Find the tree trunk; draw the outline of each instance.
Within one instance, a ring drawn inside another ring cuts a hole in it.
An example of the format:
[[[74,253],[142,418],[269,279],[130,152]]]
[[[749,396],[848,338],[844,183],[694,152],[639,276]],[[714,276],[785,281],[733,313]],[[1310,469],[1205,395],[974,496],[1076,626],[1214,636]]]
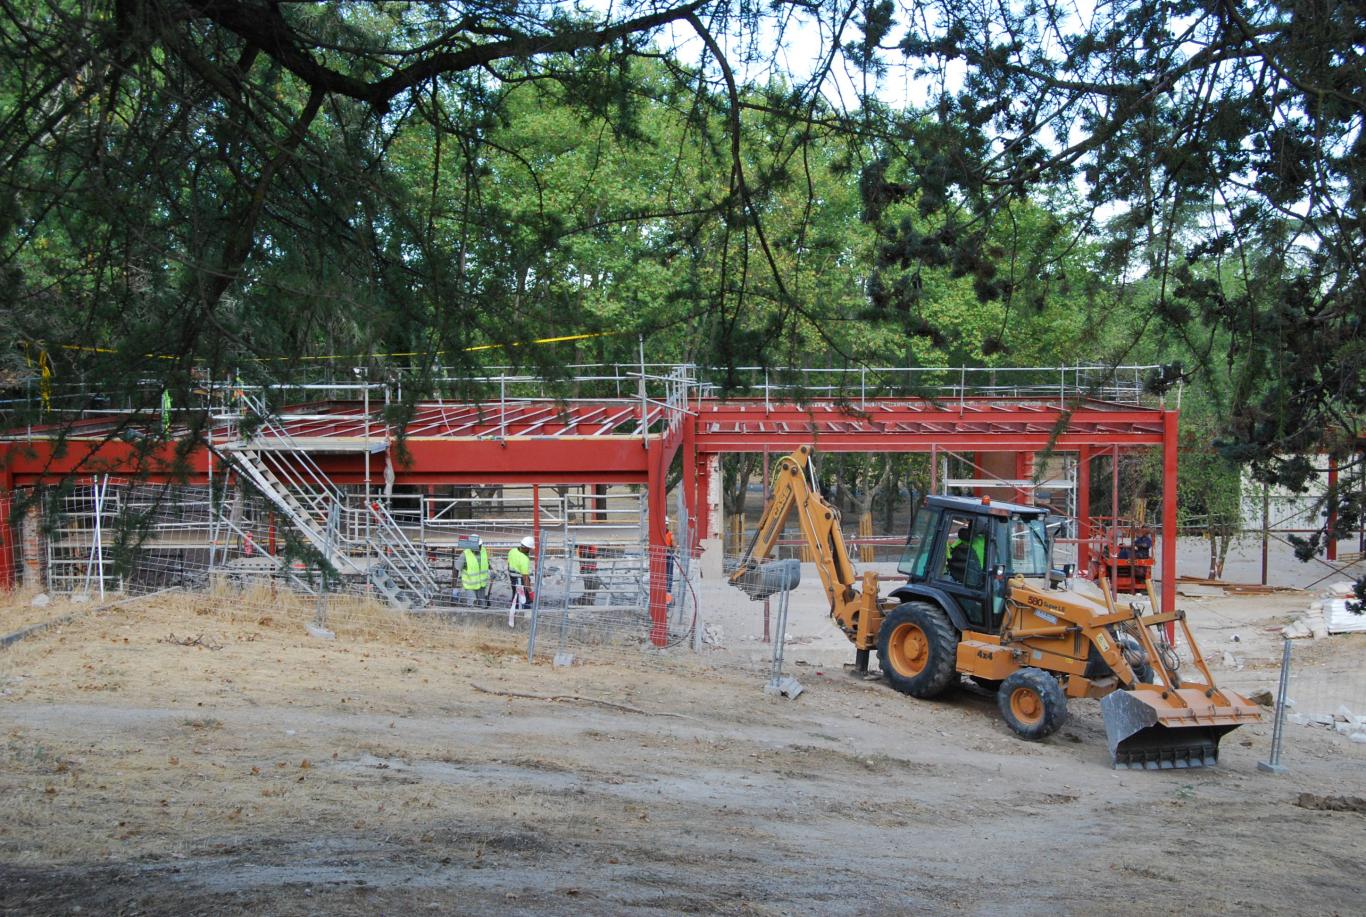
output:
[[[724,510],[727,515],[743,515],[746,504],[749,484],[757,465],[759,457],[746,453],[723,459],[723,490]]]
[[[858,518],[871,513],[872,505],[876,499],[888,485],[892,476],[891,462],[884,460],[883,468],[881,473],[873,484],[865,488],[862,493],[853,495],[852,503]]]

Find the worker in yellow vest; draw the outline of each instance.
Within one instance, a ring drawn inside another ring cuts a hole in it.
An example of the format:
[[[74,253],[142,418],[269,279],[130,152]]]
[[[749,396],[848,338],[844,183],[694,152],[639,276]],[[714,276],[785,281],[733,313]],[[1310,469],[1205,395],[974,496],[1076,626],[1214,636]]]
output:
[[[532,556],[535,544],[533,537],[527,536],[521,539],[520,543],[509,550],[507,563],[513,594],[512,604],[509,613],[509,627],[513,624],[516,610],[531,606],[531,594]]]
[[[469,593],[468,600],[470,604],[480,607],[489,607],[490,569],[487,549],[478,534],[470,536],[467,543],[474,547],[466,547],[463,553],[463,564],[461,572],[461,589]]]

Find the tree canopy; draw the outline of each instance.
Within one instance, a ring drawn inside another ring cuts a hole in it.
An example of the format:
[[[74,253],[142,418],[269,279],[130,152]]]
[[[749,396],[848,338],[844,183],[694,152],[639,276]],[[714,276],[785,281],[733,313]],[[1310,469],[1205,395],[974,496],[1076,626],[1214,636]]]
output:
[[[297,377],[324,355],[402,353],[416,375],[493,360],[535,361],[546,371],[577,358],[619,359],[645,334],[656,357],[722,365],[914,365],[1146,360],[1167,365],[1151,385],[1204,384],[1223,421],[1213,434],[1222,453],[1273,482],[1299,487],[1315,469],[1305,456],[1328,451],[1348,470],[1334,498],[1343,532],[1360,520],[1360,445],[1366,114],[1366,9],[1322,0],[1113,0],[1101,3],[814,0],[575,3],[531,2],[278,2],[274,0],[0,0],[0,300],[7,318],[2,364],[11,382],[45,360],[60,379],[90,383],[112,398],[162,387],[183,396],[199,373]],[[605,332],[559,349],[469,350],[486,344]]]

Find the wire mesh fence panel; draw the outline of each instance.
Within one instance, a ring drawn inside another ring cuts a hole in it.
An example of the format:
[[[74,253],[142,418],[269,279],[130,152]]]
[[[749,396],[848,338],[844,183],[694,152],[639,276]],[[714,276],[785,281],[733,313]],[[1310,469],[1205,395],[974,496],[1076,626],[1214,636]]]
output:
[[[1361,647],[1366,644],[1366,607],[1351,595],[1329,593],[1313,606],[1305,620],[1310,633],[1309,638],[1289,640],[1288,672],[1285,695],[1287,728],[1284,745],[1293,750],[1297,727],[1331,730],[1357,745],[1366,756],[1366,667],[1361,665]]]
[[[577,542],[572,536],[559,555],[542,556],[528,652],[530,656],[548,656],[565,660],[571,657],[602,656],[627,648],[660,650],[692,647],[695,637],[694,626],[697,616],[696,572],[677,549],[672,546],[637,548]]]
[[[367,512],[362,492],[338,487],[327,513],[309,514],[311,531],[305,534],[272,496],[253,486],[169,486],[105,479],[47,495],[44,587],[56,593],[99,593],[99,598],[154,595],[172,590],[271,617],[271,607],[289,607],[324,632],[337,620],[369,616],[374,626],[395,626],[397,622],[435,627],[454,621],[479,621],[529,631],[536,622],[543,651],[584,655],[630,646],[654,649],[691,646],[697,603],[688,557],[674,548],[643,546],[644,494],[637,490],[597,488],[575,492],[546,487],[529,502],[525,493],[504,494],[501,501],[451,498],[399,502],[391,517],[411,534],[437,587],[425,602],[399,601],[374,581],[374,567],[386,562],[384,542],[367,538],[357,519]],[[488,565],[486,585],[471,590],[463,575],[468,543],[475,536]],[[533,582],[517,583],[510,569],[509,550],[532,538]],[[685,519],[679,525],[680,541],[689,538]]]

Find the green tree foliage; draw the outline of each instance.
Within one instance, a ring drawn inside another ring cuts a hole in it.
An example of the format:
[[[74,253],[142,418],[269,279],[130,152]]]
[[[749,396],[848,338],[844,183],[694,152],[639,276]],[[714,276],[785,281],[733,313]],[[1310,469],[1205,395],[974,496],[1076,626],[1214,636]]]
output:
[[[4,379],[23,379],[50,361],[63,408],[98,406],[97,397],[155,410],[164,389],[185,405],[202,374],[287,379],[314,372],[327,355],[409,354],[409,398],[437,373],[511,359],[550,373],[577,359],[628,359],[636,334],[648,334],[654,356],[722,364],[727,385],[745,381],[736,367],[1050,363],[1150,355],[1170,368],[1152,379],[1154,392],[1201,380],[1217,403],[1219,449],[1272,482],[1297,487],[1316,469],[1300,456],[1327,448],[1347,470],[1335,499],[1343,532],[1360,520],[1361,319],[1366,95],[1366,16],[1358,5],[1305,0],[1112,0],[1097,4],[839,0],[759,5],[718,0],[636,0],[591,8],[552,3],[0,0],[0,293],[5,311]],[[470,350],[544,335],[611,332],[569,347]]]
[[[1000,246],[1001,217],[1043,186],[1058,189],[1088,208],[1103,247],[1092,265],[1120,291],[1147,292],[1133,336],[1169,330],[1220,401],[1224,455],[1252,465],[1262,479],[1298,488],[1312,469],[1298,456],[1326,448],[1352,469],[1352,482],[1337,493],[1340,535],[1360,520],[1360,455],[1355,450],[1366,393],[1361,381],[1366,285],[1362,262],[1366,176],[1366,15],[1358,4],[1223,0],[1119,1],[1084,6],[1052,2],[976,5],[934,0],[920,3],[894,27],[880,27],[878,66],[901,62],[927,78],[926,110],[907,113],[896,150],[865,168],[864,193],[871,219],[880,220],[897,201],[915,205],[917,219],[882,227],[885,248],[896,256],[880,258],[879,275],[890,290],[909,267],[946,264],[986,302],[1009,301],[1015,286],[1002,280],[1004,263],[1032,262],[1040,278],[1053,275],[1049,233],[1021,246]],[[911,297],[895,298],[912,334],[929,335]],[[1212,383],[1215,368],[1233,381],[1225,392]]]

